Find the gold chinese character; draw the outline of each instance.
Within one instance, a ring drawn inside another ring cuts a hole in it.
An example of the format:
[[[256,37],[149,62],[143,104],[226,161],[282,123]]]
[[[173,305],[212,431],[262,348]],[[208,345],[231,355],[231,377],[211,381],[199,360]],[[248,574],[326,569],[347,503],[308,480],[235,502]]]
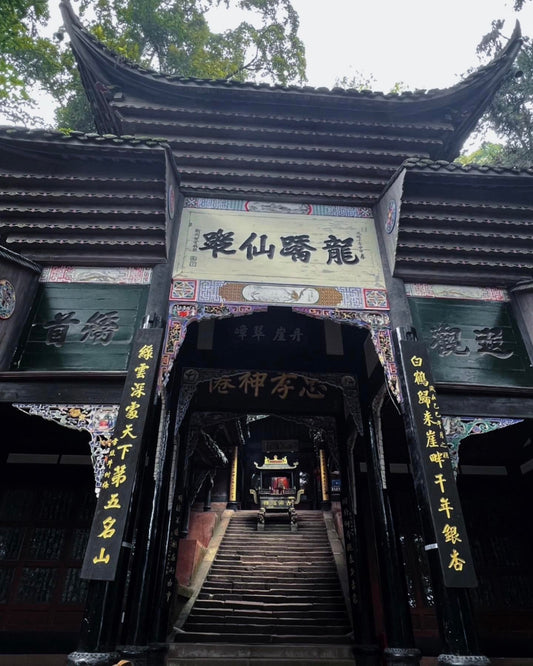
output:
[[[140,365],[135,367],[134,369],[135,375],[137,379],[145,379],[147,370],[148,370],[150,366],[149,365],[145,363],[141,363]]]
[[[126,475],[126,465],[120,465],[115,467],[113,471],[113,475],[111,481],[114,486],[118,488],[121,484],[125,482],[127,478]]]
[[[428,386],[429,384],[424,371],[415,371],[413,375],[414,381],[415,384],[419,385]]]
[[[152,359],[153,357],[153,345],[145,345],[140,348],[140,349],[138,353],[138,358],[146,360]]]
[[[441,469],[442,469],[442,464],[444,460],[449,458],[449,454],[446,452],[442,452],[441,451],[430,454],[429,459],[432,462],[438,464]]]
[[[134,445],[130,444],[125,444],[121,445],[116,448],[121,451],[121,460],[124,460],[126,455],[132,447]]]
[[[111,459],[113,458],[109,458],[106,463],[107,468],[108,467],[112,467],[114,463],[115,462]]]
[[[126,418],[131,419],[137,419],[138,417],[138,410],[140,406],[140,404],[134,401],[133,400],[130,404],[125,407],[125,410]]]
[[[134,382],[132,387],[130,391],[130,395],[131,397],[140,398],[146,395],[145,392],[145,382]]]
[[[427,390],[423,391],[418,391],[418,404],[425,404],[429,409],[430,403],[431,405],[431,400],[429,396],[429,392],[430,391]]]
[[[324,399],[327,392],[327,385],[317,379],[313,378],[303,377],[304,385],[302,389],[298,392],[299,397],[307,397],[311,399]]]
[[[435,475],[435,479],[434,483],[440,487],[441,493],[444,493],[444,485],[447,480],[444,478],[443,474],[439,474]]]
[[[441,532],[444,534],[446,542],[450,542],[455,545],[457,542],[461,542],[463,541],[459,538],[459,534],[456,526],[452,526],[448,524],[446,524]]]
[[[132,433],[133,425],[134,424],[128,423],[122,432],[120,439],[122,439],[128,436],[133,439],[137,438],[137,436]]]
[[[117,442],[118,441],[117,438],[109,438],[107,439],[102,441],[102,446],[106,448],[110,448],[111,449]]]
[[[411,362],[414,367],[421,367],[423,362],[423,359],[420,357],[414,356],[411,358]]]
[[[439,421],[438,420],[434,420],[433,421],[431,412],[428,410],[426,410],[423,415],[423,422],[425,426],[435,425],[439,423]]]
[[[111,458],[115,457],[116,453],[116,452],[114,449],[109,452],[109,457]]]
[[[243,390],[245,394],[248,394],[248,390],[249,388],[253,391],[254,397],[258,397],[259,390],[264,387],[267,377],[267,373],[257,372],[248,372],[239,376],[239,388]]]
[[[103,508],[107,510],[112,509],[120,509],[122,508],[119,502],[119,497],[118,493],[111,493],[109,499],[107,503]]]
[[[466,560],[459,558],[459,552],[455,549],[453,549],[451,555],[450,563],[447,568],[451,568],[453,567],[455,571],[462,571]]]
[[[426,431],[426,448],[433,448],[438,447],[438,444],[436,438],[436,432],[431,429]]]
[[[104,489],[108,489],[109,487],[109,483],[106,481],[105,480],[102,484],[102,488]]]
[[[93,559],[93,563],[96,564],[101,563],[108,564],[110,560],[110,556],[109,554],[105,554],[105,548],[101,548],[100,551],[99,555],[95,556]]]
[[[211,393],[216,392],[220,394],[227,395],[230,389],[234,389],[236,387],[232,382],[230,377],[222,377],[210,380],[209,385],[209,392]]]
[[[440,498],[440,508],[437,510],[440,512],[445,512],[448,519],[450,518],[451,511],[455,510],[454,509],[450,504],[448,498]]]
[[[113,526],[116,522],[116,519],[111,517],[106,517],[102,522],[104,528],[102,532],[97,536],[106,539],[110,538],[114,535],[116,531]]]
[[[296,374],[286,373],[282,373],[282,374],[272,378],[270,382],[274,383],[274,387],[271,392],[271,396],[272,395],[278,394],[281,399],[286,399],[288,392],[294,390],[294,386],[290,383],[292,379],[296,378]]]

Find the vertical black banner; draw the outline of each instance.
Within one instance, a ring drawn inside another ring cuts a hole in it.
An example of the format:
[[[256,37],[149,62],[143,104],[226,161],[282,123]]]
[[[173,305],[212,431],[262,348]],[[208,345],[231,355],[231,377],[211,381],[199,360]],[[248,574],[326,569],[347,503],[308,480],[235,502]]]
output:
[[[106,460],[106,467],[81,572],[81,578],[96,580],[114,580],[130,502],[147,415],[151,403],[157,376],[159,355],[162,339],[162,329],[141,329],[137,331],[130,358],[128,371],[113,436],[109,441],[109,453]]]
[[[417,449],[418,470],[414,470],[416,483],[422,483],[427,499],[431,518],[435,534],[435,544],[426,544],[426,549],[437,548],[444,581],[446,587],[476,587],[477,583],[457,488],[437,402],[428,355],[424,343],[412,340],[400,340],[400,354],[407,395],[410,419]]]

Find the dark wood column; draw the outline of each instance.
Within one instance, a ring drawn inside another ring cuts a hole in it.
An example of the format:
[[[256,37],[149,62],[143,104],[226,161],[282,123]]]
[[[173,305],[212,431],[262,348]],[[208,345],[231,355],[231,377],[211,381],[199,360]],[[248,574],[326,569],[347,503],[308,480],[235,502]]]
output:
[[[415,646],[403,569],[400,555],[399,544],[390,506],[389,496],[383,482],[374,416],[368,409],[366,416],[365,432],[366,456],[369,496],[376,538],[381,592],[386,632],[387,646],[384,651],[385,663],[401,666],[419,665],[421,653]]]
[[[353,448],[348,445],[359,437],[355,429],[346,439],[346,445],[339,445],[339,456],[341,479],[341,503],[344,538],[344,544],[350,601],[351,614],[355,644],[354,649],[359,666],[380,666],[381,656],[375,629],[370,586],[369,568],[366,553],[365,529],[361,507],[365,499],[362,495],[363,484],[361,477],[356,473]]]
[[[411,465],[413,469],[414,485],[422,528],[431,572],[437,615],[444,652],[438,656],[438,666],[487,666],[492,662],[486,657],[479,654],[479,646],[471,612],[468,591],[470,584],[460,583],[455,585],[445,582],[445,575],[440,559],[439,549],[443,545],[438,543],[441,536],[435,528],[432,517],[430,500],[432,491],[424,473],[421,451],[427,451],[427,444],[420,442],[419,423],[407,382],[407,358],[413,353],[410,347],[408,352],[401,346],[409,343],[418,345],[421,354],[427,354],[423,344],[418,343],[415,328],[397,328],[395,338],[397,357],[400,361],[399,365],[401,386],[404,401],[402,406]],[[457,491],[453,474],[448,474],[447,483],[447,495],[452,498]],[[462,518],[458,496],[453,502],[456,513],[454,520],[457,525]],[[465,551],[468,543],[466,528],[460,527],[463,534],[461,545]],[[426,373],[428,385],[434,388],[428,359]],[[438,412],[431,428],[442,429]],[[471,555],[466,556],[470,567]]]

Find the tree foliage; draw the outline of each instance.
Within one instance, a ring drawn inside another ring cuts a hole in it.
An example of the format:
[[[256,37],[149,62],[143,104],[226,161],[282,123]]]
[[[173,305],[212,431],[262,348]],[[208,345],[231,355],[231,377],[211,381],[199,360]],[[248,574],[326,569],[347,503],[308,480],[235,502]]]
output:
[[[29,122],[30,112],[23,110],[36,105],[32,97],[32,87],[40,81],[52,79],[59,74],[59,52],[57,46],[47,39],[39,35],[39,29],[46,24],[48,17],[48,6],[46,0],[3,0],[0,12],[0,111],[7,119]]]
[[[487,141],[483,141],[480,147],[471,153],[460,155],[455,161],[463,165],[473,164],[482,165],[492,165],[499,164],[503,158],[502,154],[504,150],[504,145]]]
[[[486,137],[489,130],[493,132],[501,143],[485,142],[480,151],[474,153],[482,163],[521,167],[530,166],[533,162],[533,41],[529,38],[524,38],[522,47],[513,66],[482,120],[480,134]],[[492,22],[491,29],[482,39],[477,50],[481,57],[494,57],[504,46],[508,39],[505,21],[497,19]],[[518,12],[529,0],[515,0],[514,9]],[[472,161],[470,154],[466,159]]]
[[[299,19],[289,0],[82,0],[78,10],[84,24],[100,41],[123,57],[150,68],[180,76],[244,81],[259,80],[283,84],[305,81],[305,49],[298,35]],[[16,24],[21,40],[11,43],[8,64],[12,73],[21,72],[23,76],[5,81],[4,99],[12,98],[13,116],[17,117],[21,101],[29,99],[32,85],[38,84],[52,95],[59,105],[57,119],[61,126],[85,130],[91,129],[90,113],[68,45],[39,36],[38,30],[48,16],[46,0],[7,0],[17,8]],[[210,29],[206,16],[210,9],[221,5],[245,10],[250,19],[241,21],[235,28],[217,33]],[[4,24],[0,18],[0,28],[4,34]]]

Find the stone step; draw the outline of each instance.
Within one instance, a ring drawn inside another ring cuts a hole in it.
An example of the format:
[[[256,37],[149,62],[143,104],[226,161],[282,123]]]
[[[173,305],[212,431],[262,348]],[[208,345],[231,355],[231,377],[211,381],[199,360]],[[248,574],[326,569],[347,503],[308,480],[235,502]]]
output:
[[[223,617],[244,618],[248,619],[255,618],[263,618],[272,621],[272,617],[279,615],[272,611],[268,611],[261,609],[235,609],[231,608],[210,609],[203,612],[200,608],[192,612],[189,618],[200,619],[207,621],[212,617]],[[342,608],[336,611],[331,610],[326,613],[318,610],[308,610],[305,614],[305,620],[314,621],[324,621],[324,617],[330,622],[333,620],[342,620],[346,618]],[[302,615],[296,611],[285,610],[283,613],[284,618],[302,621]]]
[[[304,561],[299,558],[292,558],[288,557],[284,559],[273,558],[269,560],[252,557],[239,557],[230,559],[230,556],[222,558],[217,557],[214,562],[214,566],[224,566],[239,569],[250,567],[262,568],[266,566],[270,569],[301,572],[313,570],[320,572],[336,571],[334,563],[331,559],[324,561]]]
[[[260,591],[227,591],[214,594],[204,587],[198,596],[198,600],[207,600],[217,598],[227,601],[238,600],[263,600],[263,601],[282,598],[294,602],[304,602],[308,600],[315,600],[319,599],[323,602],[330,602],[334,600],[343,601],[343,597],[340,591],[325,591],[318,595],[303,591],[301,592],[294,592],[289,594],[280,592]]]
[[[177,642],[229,643],[233,640],[242,645],[293,643],[299,645],[316,643],[322,645],[349,643],[350,626],[336,568],[322,513],[311,512],[300,520],[298,532],[291,532],[284,516],[270,516],[265,531],[256,531],[256,512],[241,512],[233,515],[202,588],[185,623],[176,636]],[[299,665],[315,663],[304,657],[301,647],[290,657],[282,653],[272,658],[256,655],[255,657],[234,655],[225,663],[238,664],[238,659],[244,659],[243,663],[252,664],[261,659],[263,664],[279,666],[280,660],[286,660],[288,665],[296,658]],[[348,664],[355,664],[350,652]],[[213,660],[212,655],[205,654],[202,658]],[[220,666],[221,660],[215,655],[215,662]]]
[[[247,582],[241,581],[233,581],[226,582],[222,581],[208,580],[204,583],[203,589],[215,592],[235,592],[240,590],[252,592],[256,590],[260,592],[262,591],[271,592],[279,594],[290,594],[295,591],[314,590],[332,590],[331,582],[321,580],[314,582],[299,581],[296,583],[285,583],[281,586],[277,581],[273,584],[269,584],[264,581],[255,579]]]
[[[352,639],[352,635],[334,635],[323,633],[319,636],[315,635],[310,639],[309,635],[282,633],[283,628],[275,627],[279,634],[273,633],[267,634],[250,632],[245,635],[241,633],[220,633],[214,632],[211,628],[210,632],[194,632],[184,631],[177,634],[174,639],[177,643],[185,642],[190,643],[231,643],[243,645],[264,644],[308,644],[312,642],[313,644],[326,645],[332,644],[339,645],[343,643],[347,645],[351,645]]]
[[[180,658],[171,658],[167,659],[167,666],[353,666],[357,663],[352,659],[310,659],[306,657],[302,659],[289,659],[277,658],[274,665],[270,659],[251,659],[245,658],[241,659],[232,657],[228,659],[217,657],[199,659],[195,657],[189,658],[182,657]]]
[[[200,623],[191,625],[190,630],[187,622],[185,631],[192,631],[205,634],[210,633],[214,633],[238,635],[242,637],[250,635],[262,635],[272,636],[281,631],[286,635],[294,634],[303,637],[315,636],[317,632],[316,626],[307,623],[293,624],[289,626],[282,626],[278,623],[263,624],[250,622],[246,623],[229,622],[210,622],[203,624]],[[323,625],[323,630],[326,635],[333,636],[345,636],[350,630],[347,625]]]
[[[259,555],[268,557],[281,551],[284,553],[288,552],[293,553],[306,553],[311,552],[317,555],[331,555],[331,549],[329,544],[314,544],[312,547],[304,543],[298,544],[269,543],[267,542],[259,543],[256,541],[247,540],[246,542],[239,541],[238,543],[229,541],[225,542],[219,549],[219,553],[224,554],[228,553],[246,555],[250,555],[250,546],[253,545],[254,553]]]
[[[250,583],[244,583],[239,587],[233,586],[229,583],[221,587],[214,587],[209,580],[203,587],[198,597],[201,599],[203,594],[208,599],[231,595],[239,596],[244,594],[255,597],[260,597],[272,599],[284,599],[288,598],[293,599],[297,597],[308,597],[324,599],[328,597],[337,597],[342,598],[341,590],[339,586],[324,586],[318,589],[309,587],[302,587],[301,584],[290,588],[276,587],[271,588],[266,585],[259,587],[252,587]]]
[[[321,567],[334,566],[334,562],[331,555],[317,555],[311,559],[313,553],[299,554],[288,553],[283,555],[278,554],[266,555],[262,556],[256,552],[249,554],[217,554],[215,561],[218,565],[222,563],[252,565],[258,566],[263,565],[267,562],[270,566],[285,565],[293,567]]]
[[[289,659],[302,657],[302,645],[295,646],[291,644],[280,644],[272,645],[268,644],[256,645],[231,644],[227,643],[222,645],[216,644],[205,644],[197,645],[193,643],[176,643],[169,646],[168,657],[191,657],[204,658],[217,656],[221,658],[253,658],[270,659],[273,665],[281,658]],[[346,659],[352,657],[352,648],[346,645],[326,645],[311,643],[305,647],[305,656],[310,659]]]
[[[252,569],[235,571],[224,567],[216,568],[212,566],[212,573],[209,574],[208,581],[232,580],[241,582],[246,581],[258,581],[258,572]],[[275,571],[265,571],[261,576],[261,582],[268,584],[275,584],[284,581],[292,581],[297,582],[308,573],[304,571],[293,573],[273,570]],[[334,584],[337,582],[337,577],[329,573],[323,573],[321,577],[322,582],[328,581]]]
[[[194,605],[191,615],[198,609],[207,610],[213,608],[226,608],[231,605],[234,608],[239,608],[262,609],[266,611],[279,612],[285,610],[305,612],[309,610],[322,611],[326,612],[340,610],[344,608],[344,600],[341,598],[338,602],[324,603],[313,601],[309,601],[300,603],[294,602],[267,603],[260,601],[234,601],[226,603],[225,601],[218,599],[198,599]]]
[[[257,658],[232,658],[227,659],[218,657],[208,658],[185,658],[167,658],[167,666],[353,666],[357,663],[352,658],[346,659],[309,659],[308,657],[288,659],[278,658],[274,662],[269,658],[265,659]]]
[[[233,570],[266,571],[285,573],[292,573],[296,574],[304,572],[309,572],[313,569],[320,573],[328,574],[332,574],[337,572],[334,562],[330,561],[325,563],[316,563],[299,560],[293,560],[285,563],[265,560],[252,560],[248,561],[236,560],[227,560],[215,558],[212,567],[220,569],[224,568]]]
[[[219,615],[211,612],[207,614],[194,613],[189,616],[187,623],[187,630],[194,630],[201,626],[209,626],[214,627],[220,624],[229,624],[242,626],[257,625],[271,625],[275,624],[278,626],[282,622],[285,629],[289,627],[299,627],[304,620],[307,627],[321,627],[330,626],[334,627],[345,626],[345,633],[349,632],[346,623],[337,623],[334,621],[343,619],[339,612],[335,613],[311,615],[310,613],[306,613],[305,618],[291,614],[284,613],[280,615],[276,614],[268,613],[263,614],[258,612],[252,614],[238,613],[222,613]]]

